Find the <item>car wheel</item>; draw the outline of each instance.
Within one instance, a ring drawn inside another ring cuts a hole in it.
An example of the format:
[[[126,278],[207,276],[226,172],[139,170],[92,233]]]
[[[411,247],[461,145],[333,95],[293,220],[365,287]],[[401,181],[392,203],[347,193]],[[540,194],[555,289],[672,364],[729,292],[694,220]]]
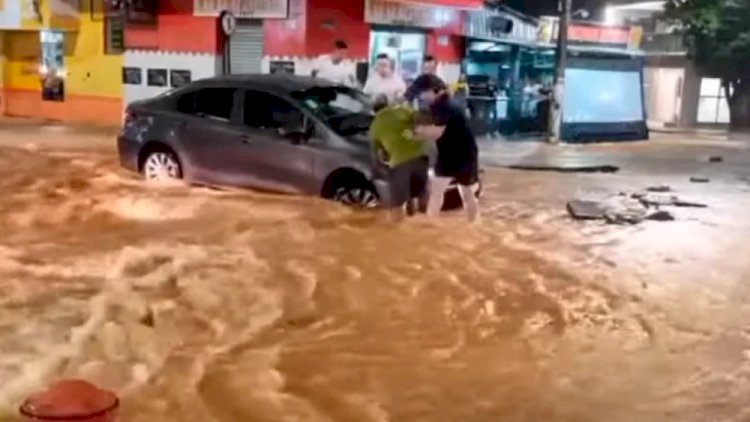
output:
[[[155,181],[173,180],[182,178],[182,171],[180,163],[176,155],[170,151],[160,150],[149,152],[143,163],[142,172],[146,180]]]
[[[380,203],[379,197],[373,188],[368,186],[349,186],[336,189],[332,200],[351,207],[365,209],[373,209],[379,207]]]

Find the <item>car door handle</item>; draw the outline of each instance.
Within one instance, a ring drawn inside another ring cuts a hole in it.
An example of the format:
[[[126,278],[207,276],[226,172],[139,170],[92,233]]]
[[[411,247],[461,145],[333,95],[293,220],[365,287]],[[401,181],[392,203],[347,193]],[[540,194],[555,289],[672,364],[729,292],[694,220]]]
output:
[[[248,136],[241,136],[240,138],[240,142],[244,144],[248,144],[252,142],[251,138]]]

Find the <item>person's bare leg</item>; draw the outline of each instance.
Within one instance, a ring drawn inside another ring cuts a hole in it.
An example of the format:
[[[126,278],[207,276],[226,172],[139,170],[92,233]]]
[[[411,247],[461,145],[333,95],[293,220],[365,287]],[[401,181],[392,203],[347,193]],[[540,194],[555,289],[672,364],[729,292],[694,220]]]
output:
[[[434,176],[430,178],[429,185],[429,197],[427,209],[427,217],[434,217],[438,216],[443,207],[444,197],[445,193],[451,182],[451,178],[441,177]]]
[[[470,222],[475,222],[479,217],[479,207],[477,198],[475,193],[477,189],[476,185],[467,186],[459,185],[459,190],[463,203],[463,207],[465,211]]]
[[[403,206],[399,207],[394,207],[389,210],[389,216],[391,221],[395,223],[397,223],[403,221],[405,217],[405,210]]]

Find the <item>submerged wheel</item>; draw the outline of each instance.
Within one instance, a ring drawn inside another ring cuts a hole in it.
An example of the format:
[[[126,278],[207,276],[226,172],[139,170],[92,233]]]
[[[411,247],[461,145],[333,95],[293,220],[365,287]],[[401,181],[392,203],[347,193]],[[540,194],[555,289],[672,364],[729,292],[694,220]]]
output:
[[[355,186],[341,187],[337,188],[333,196],[333,200],[347,206],[364,209],[373,209],[379,207],[380,203],[379,197],[373,188],[368,186]]]
[[[165,150],[156,150],[148,153],[143,162],[142,168],[142,172],[146,180],[155,181],[173,180],[182,178],[182,171],[180,163],[177,157],[173,152]]]

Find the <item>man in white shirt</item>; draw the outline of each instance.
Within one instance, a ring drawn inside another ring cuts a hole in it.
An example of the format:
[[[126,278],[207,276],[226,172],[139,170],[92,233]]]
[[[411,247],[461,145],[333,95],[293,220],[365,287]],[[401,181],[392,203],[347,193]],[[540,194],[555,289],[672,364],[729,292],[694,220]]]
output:
[[[315,77],[328,80],[334,83],[352,87],[357,87],[356,70],[353,64],[344,61],[347,55],[348,47],[344,41],[339,40],[334,43],[334,51],[330,54],[319,57],[313,67],[312,76]]]
[[[392,103],[396,101],[404,95],[406,91],[406,86],[402,78],[395,73],[394,64],[392,60],[385,54],[379,54],[376,60],[374,72],[368,79],[363,91],[374,99],[382,96],[387,98],[388,102]]]

